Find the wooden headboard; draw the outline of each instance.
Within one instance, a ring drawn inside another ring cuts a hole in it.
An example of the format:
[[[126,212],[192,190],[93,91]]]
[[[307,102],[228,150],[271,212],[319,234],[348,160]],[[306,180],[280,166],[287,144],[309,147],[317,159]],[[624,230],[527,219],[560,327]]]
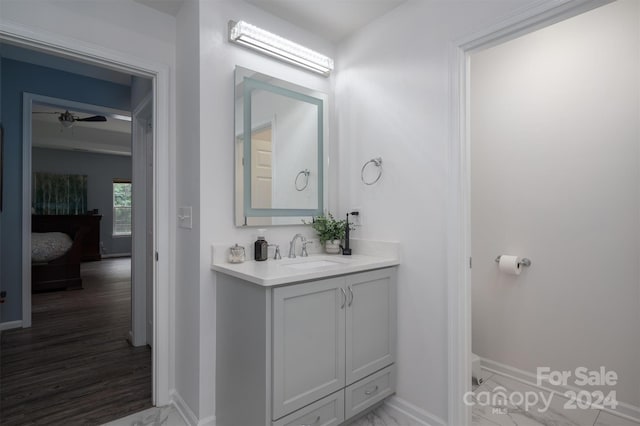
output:
[[[101,260],[100,241],[100,227],[101,215],[32,215],[32,232],[63,232],[69,235],[73,239],[78,231],[83,229],[82,251],[82,261],[86,261]]]

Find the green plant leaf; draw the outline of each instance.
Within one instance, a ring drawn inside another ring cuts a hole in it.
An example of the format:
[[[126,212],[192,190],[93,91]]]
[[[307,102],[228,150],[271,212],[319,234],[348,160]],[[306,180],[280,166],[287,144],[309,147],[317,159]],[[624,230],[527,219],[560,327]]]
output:
[[[331,213],[328,213],[327,216],[323,215],[315,216],[311,225],[312,227],[317,234],[321,243],[325,243],[326,241],[339,240],[343,240],[345,237],[347,224],[345,220],[335,219]],[[353,229],[352,224],[349,224],[351,229]]]

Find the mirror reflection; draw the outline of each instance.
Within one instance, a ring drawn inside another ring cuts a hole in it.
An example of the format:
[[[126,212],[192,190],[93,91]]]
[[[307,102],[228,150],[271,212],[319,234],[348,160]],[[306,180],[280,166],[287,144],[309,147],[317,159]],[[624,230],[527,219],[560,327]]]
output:
[[[326,122],[326,95],[237,66],[236,71],[235,140],[236,184],[236,226],[256,226],[290,224],[300,224],[302,219],[307,219],[322,213],[326,195],[324,191],[324,138]]]

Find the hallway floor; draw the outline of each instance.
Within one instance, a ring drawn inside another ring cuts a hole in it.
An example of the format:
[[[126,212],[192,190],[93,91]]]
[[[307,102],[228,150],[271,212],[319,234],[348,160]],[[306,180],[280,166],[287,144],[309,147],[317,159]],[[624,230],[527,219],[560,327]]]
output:
[[[32,301],[32,328],[6,331],[2,333],[0,359],[0,422],[3,426],[18,425],[95,425],[104,423],[151,407],[151,388],[152,384],[151,353],[149,347],[132,348],[127,342],[131,312],[130,285],[131,261],[128,257],[81,264],[81,273],[84,289],[34,294]]]

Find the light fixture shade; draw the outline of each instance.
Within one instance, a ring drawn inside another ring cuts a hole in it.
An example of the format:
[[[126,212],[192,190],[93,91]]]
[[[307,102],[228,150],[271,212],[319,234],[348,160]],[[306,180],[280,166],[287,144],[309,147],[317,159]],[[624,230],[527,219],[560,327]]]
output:
[[[243,21],[229,21],[229,40],[260,51],[286,61],[322,74],[327,75],[333,70],[334,66],[333,60],[328,57],[310,49],[262,29]]]

